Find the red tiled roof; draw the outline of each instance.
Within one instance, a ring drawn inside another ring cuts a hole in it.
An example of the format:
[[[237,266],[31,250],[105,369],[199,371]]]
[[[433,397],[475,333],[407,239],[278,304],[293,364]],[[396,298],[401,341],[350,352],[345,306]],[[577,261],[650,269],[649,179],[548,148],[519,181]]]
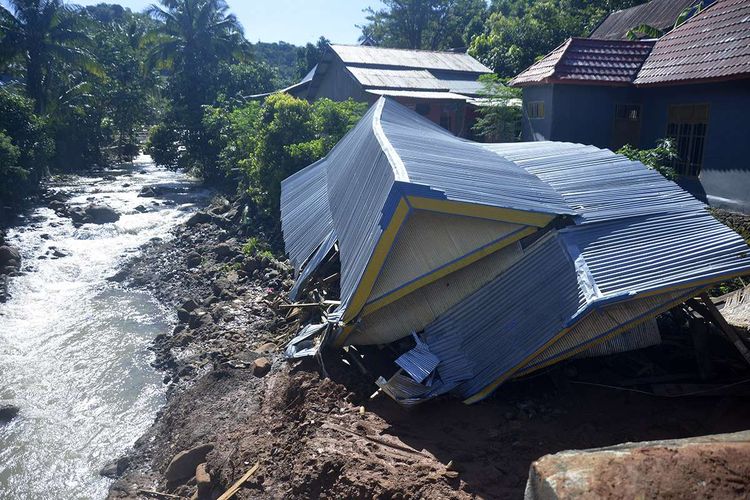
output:
[[[684,83],[705,80],[727,79],[750,76],[750,0],[717,0],[714,4],[660,39],[643,65],[635,81],[636,85],[648,85],[668,83]]]
[[[551,83],[574,83],[626,85],[632,83],[646,58],[654,45],[653,41],[606,40],[582,38],[571,38],[511,80],[509,84],[513,86],[524,86]]]
[[[646,3],[611,13],[591,34],[591,38],[604,39],[626,39],[627,32],[643,24],[665,31],[672,28],[680,14],[687,8],[698,2],[700,0],[652,0]]]

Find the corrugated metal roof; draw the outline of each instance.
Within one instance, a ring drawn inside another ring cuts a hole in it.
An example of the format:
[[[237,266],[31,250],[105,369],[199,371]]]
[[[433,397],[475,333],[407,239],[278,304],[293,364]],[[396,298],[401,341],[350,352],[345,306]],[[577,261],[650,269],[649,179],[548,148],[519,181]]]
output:
[[[522,86],[557,82],[572,83],[599,83],[628,85],[633,82],[646,58],[654,45],[653,41],[600,40],[582,38],[571,38],[550,53],[511,80],[509,84],[513,86]]]
[[[484,147],[521,166],[554,188],[577,213],[577,222],[582,223],[659,213],[677,212],[701,209],[703,205],[691,195],[672,182],[668,182],[658,173],[611,151],[580,144],[541,141],[522,143],[485,144]]]
[[[709,7],[660,39],[643,65],[635,81],[636,85],[648,85],[670,83],[682,83],[705,80],[735,78],[740,77],[745,78],[750,76],[750,3],[746,0],[718,0]]]
[[[372,266],[391,252],[399,229],[397,212],[404,222],[419,201],[470,206],[480,214],[489,207],[502,207],[506,218],[510,210],[548,214],[544,237],[525,244],[518,261],[447,309],[425,327],[422,339],[426,345],[402,359],[403,367],[425,381],[421,388],[400,376],[390,386],[382,380],[385,391],[412,402],[451,390],[474,401],[488,395],[500,382],[517,373],[526,373],[578,353],[617,334],[683,300],[712,283],[750,272],[750,249],[741,237],[713,218],[702,205],[675,185],[639,163],[595,147],[564,143],[478,144],[456,138],[431,122],[395,102],[382,98],[324,160],[313,165],[283,184],[282,218],[326,210],[317,202],[323,192],[320,184],[324,171],[332,231],[326,221],[313,224],[314,239],[288,220],[282,221],[286,243],[299,263],[320,244],[309,266],[338,239],[341,259],[341,305],[336,316],[353,327],[382,267]],[[557,218],[552,224],[553,215],[572,215],[574,220]],[[314,201],[304,201],[303,184]],[[440,361],[435,369],[433,355]]]
[[[299,269],[302,265],[333,230],[333,222],[330,210],[328,206],[328,184],[326,176],[326,160],[322,159],[299,171],[283,181],[281,187],[281,212],[282,230],[286,244],[286,250],[295,269]]]
[[[394,216],[396,204],[410,196],[424,199],[505,209],[554,217],[559,214],[574,215],[573,211],[551,187],[512,162],[456,137],[430,121],[392,100],[381,99],[323,160],[285,180],[282,186],[282,226],[287,249],[297,269],[333,230],[339,239],[341,267],[341,308],[346,309],[358,289],[376,246]]]
[[[472,99],[468,96],[446,91],[403,90],[379,89],[368,89],[367,93],[378,96],[405,97],[416,99],[433,100],[441,100],[464,101]]]
[[[698,2],[698,0],[652,0],[646,3],[629,8],[613,12],[591,33],[590,37],[598,39],[626,39],[626,33],[630,30],[644,24],[648,25],[663,31],[671,29],[681,12]]]
[[[448,86],[443,83],[432,75],[429,71],[416,69],[397,69],[379,68],[348,66],[347,68],[358,81],[365,87],[373,87],[387,89],[442,90],[449,90]]]
[[[402,49],[395,49],[357,45],[343,45],[331,44],[331,48],[346,65],[357,65],[424,69],[443,70],[476,73],[491,73],[491,70],[466,53]]]

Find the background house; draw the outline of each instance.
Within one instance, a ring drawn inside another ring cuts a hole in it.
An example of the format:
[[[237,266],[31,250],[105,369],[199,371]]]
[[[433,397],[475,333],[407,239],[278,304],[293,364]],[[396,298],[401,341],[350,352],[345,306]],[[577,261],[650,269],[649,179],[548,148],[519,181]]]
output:
[[[701,0],[651,0],[651,1],[626,9],[619,10],[612,13],[600,23],[598,27],[590,34],[590,38],[601,39],[627,39],[628,32],[642,25],[646,25],[659,30],[665,33],[671,30],[679,16],[687,9],[693,8],[697,11],[697,4],[701,3]],[[703,0],[704,7],[711,2],[709,0]]]
[[[310,100],[324,97],[338,101],[351,99],[372,104],[381,96],[390,96],[458,136],[467,137],[471,135],[471,127],[475,120],[475,111],[484,86],[478,82],[479,76],[493,72],[472,57],[462,52],[442,52],[383,48],[363,45],[354,46],[331,44],[319,64],[298,83],[283,90],[293,95]]]
[[[674,165],[680,177],[678,183],[714,206],[750,212],[750,165],[745,146],[748,136],[747,116],[750,111],[750,3],[746,0],[718,0],[708,8],[656,41],[570,39],[512,80],[511,85],[522,87],[524,103],[523,140],[550,140],[575,142],[616,149],[627,143],[640,148],[652,148],[660,138],[669,137],[675,140],[679,155]]]

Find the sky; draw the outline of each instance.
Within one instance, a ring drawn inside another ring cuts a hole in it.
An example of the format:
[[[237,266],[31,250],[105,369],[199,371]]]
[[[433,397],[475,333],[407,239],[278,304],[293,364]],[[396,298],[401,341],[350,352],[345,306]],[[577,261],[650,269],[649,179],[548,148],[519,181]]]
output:
[[[371,6],[377,9],[381,6],[380,0],[226,0],[231,10],[243,25],[246,38],[252,42],[262,41],[267,42],[285,41],[297,45],[303,45],[308,42],[314,42],[322,35],[335,43],[350,44],[356,43],[361,31],[355,26],[365,22],[364,8]],[[156,0],[111,0],[106,2],[119,4],[140,12]],[[81,5],[94,5],[107,0],[74,0],[69,3]]]

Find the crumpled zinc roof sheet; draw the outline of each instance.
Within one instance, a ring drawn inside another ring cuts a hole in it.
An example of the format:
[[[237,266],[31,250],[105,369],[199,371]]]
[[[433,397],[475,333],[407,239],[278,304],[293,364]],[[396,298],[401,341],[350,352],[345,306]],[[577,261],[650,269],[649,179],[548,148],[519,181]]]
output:
[[[309,167],[282,183],[282,226],[288,250],[297,270],[330,232],[329,217],[322,213],[327,205],[340,249],[342,310],[347,308],[384,230],[389,224],[399,201],[410,195],[481,206],[494,207],[553,216],[561,214],[570,215],[575,213],[554,189],[512,162],[500,159],[497,155],[456,137],[430,121],[392,100],[381,98],[320,163],[326,167]],[[326,192],[319,183],[323,169],[326,174]],[[310,183],[307,200],[302,193],[306,182]],[[312,228],[305,232],[306,224]]]
[[[575,83],[573,82],[619,84],[625,85],[632,83],[654,45],[654,41],[601,40],[582,38],[571,38],[557,48],[512,79],[509,84],[513,86],[519,86],[557,82]]]
[[[396,67],[422,69],[443,70],[476,73],[492,73],[490,69],[466,53],[402,49],[395,49],[357,45],[343,45],[333,44],[329,46],[346,65],[353,64],[371,66]]]
[[[457,139],[422,117],[390,100],[381,99],[324,160],[333,231],[341,246],[342,314],[395,210],[394,203],[410,194],[487,206],[498,206],[574,217],[573,224],[551,232],[533,245],[518,263],[426,326],[423,340],[440,361],[428,392],[434,394],[453,389],[470,398],[482,397],[502,379],[518,371],[535,355],[535,367],[572,355],[590,343],[618,332],[617,328],[656,313],[713,282],[750,272],[750,250],[743,240],[708,214],[701,203],[684,194],[678,187],[640,164],[589,146],[555,143],[483,145]],[[304,232],[284,231],[289,246],[315,250],[314,242],[296,243],[288,238],[308,238]],[[313,166],[304,176],[315,178],[323,169]],[[312,182],[309,197],[316,198],[322,193]],[[609,313],[599,317],[589,312],[604,307]],[[284,196],[282,205],[301,197]],[[290,208],[283,208],[282,217],[292,217]],[[570,328],[570,337],[559,336]],[[302,251],[295,260],[305,260]]]
[[[590,38],[603,39],[626,39],[628,31],[643,24],[651,26],[663,31],[671,29],[679,16],[685,9],[697,3],[699,0],[651,0],[651,1],[626,9],[613,12],[590,34]]]
[[[286,245],[286,251],[292,263],[298,270],[333,229],[333,221],[328,203],[328,185],[326,175],[326,160],[322,159],[299,171],[286,179],[282,182],[281,199],[281,212],[282,230]]]
[[[718,0],[709,7],[660,39],[643,65],[635,81],[635,85],[646,85],[668,83],[682,83],[703,80],[750,76],[750,3],[746,0]]]
[[[668,182],[657,172],[612,151],[579,144],[544,141],[537,142],[488,144],[482,146],[504,158],[512,161],[554,188],[577,213],[577,224],[641,215],[701,209],[703,205],[691,195],[672,182]]]

